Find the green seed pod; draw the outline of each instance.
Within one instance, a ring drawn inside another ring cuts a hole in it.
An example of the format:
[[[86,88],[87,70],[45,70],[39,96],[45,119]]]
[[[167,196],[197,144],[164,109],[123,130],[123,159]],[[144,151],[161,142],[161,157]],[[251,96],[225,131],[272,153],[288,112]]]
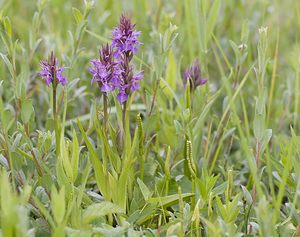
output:
[[[228,171],[228,180],[226,193],[226,197],[227,201],[229,201],[232,194],[233,180],[233,171],[234,170],[230,169]]]
[[[187,140],[186,143],[186,156],[188,164],[188,165],[191,175],[192,178],[196,178],[197,177],[196,172],[197,174],[197,169],[193,159],[192,152],[192,144],[190,140]]]

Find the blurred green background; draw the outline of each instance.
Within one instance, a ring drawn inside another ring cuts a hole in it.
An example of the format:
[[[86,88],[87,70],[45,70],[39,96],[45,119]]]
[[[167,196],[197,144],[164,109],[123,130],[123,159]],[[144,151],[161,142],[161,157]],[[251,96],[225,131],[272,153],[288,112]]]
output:
[[[171,236],[179,229],[179,236],[183,236],[183,227],[192,232],[201,228],[203,236],[273,236],[290,236],[299,234],[300,217],[298,200],[300,168],[299,164],[300,92],[299,0],[109,0],[105,1],[53,0],[0,0],[0,23],[1,28],[0,51],[1,138],[0,155],[1,166],[5,167],[6,157],[11,156],[15,163],[16,186],[21,188],[11,196],[15,197],[9,207],[22,206],[30,207],[24,216],[30,216],[30,227],[36,228],[39,236],[48,235],[57,236],[69,227],[68,236],[91,236],[90,223],[82,223],[82,214],[91,206],[102,201],[95,180],[96,166],[90,174],[92,154],[85,146],[84,133],[78,129],[77,119],[81,121],[100,161],[104,159],[101,139],[93,124],[101,114],[101,95],[97,86],[91,84],[91,75],[87,70],[90,60],[98,57],[98,48],[111,40],[113,27],[117,25],[121,14],[125,13],[131,16],[137,30],[141,31],[139,52],[134,59],[135,68],[144,70],[144,79],[141,83],[141,90],[134,94],[130,112],[132,137],[137,126],[136,117],[140,112],[143,121],[144,133],[139,146],[145,148],[143,155],[145,176],[142,181],[138,179],[141,173],[139,160],[134,157],[131,180],[124,194],[126,216],[121,216],[122,228],[135,233],[141,228],[151,236]],[[40,61],[47,58],[51,51],[55,52],[61,64],[67,67],[65,73],[69,82],[64,90],[61,86],[58,91],[60,114],[65,128],[65,136],[70,145],[75,133],[78,137],[80,158],[78,169],[79,178],[71,184],[61,185],[52,139],[53,125],[51,110],[51,90],[39,76]],[[76,200],[78,207],[71,215],[63,227],[50,222],[52,213],[50,195],[54,183],[60,189],[65,186],[79,191],[86,199],[82,203],[66,188],[66,200]],[[195,58],[199,58],[203,77],[208,78],[208,83],[191,94],[192,107],[187,106],[189,95],[182,82],[182,72]],[[117,130],[120,123],[120,105],[114,102],[114,96],[110,95],[109,99],[111,128]],[[92,230],[107,236],[116,224],[111,212],[107,218],[101,217],[102,230]],[[1,229],[8,219],[13,227],[17,214],[6,218],[4,211],[4,196],[9,187],[0,188],[1,204]],[[35,151],[48,176],[42,178],[37,175],[30,151]],[[31,187],[35,202],[25,198],[26,192],[20,191],[26,183]],[[197,177],[193,177],[187,167],[188,156],[195,162]],[[107,169],[115,180],[121,179],[113,164],[109,164]],[[109,148],[116,153],[118,144],[114,142],[113,131],[110,135]],[[111,194],[113,202],[119,190],[116,182]],[[254,187],[257,187],[258,202],[253,205]],[[1,175],[2,184],[8,183],[5,175]],[[194,191],[196,196],[187,194],[186,198],[179,196]],[[48,150],[42,147],[50,139]],[[24,104],[29,105],[29,119]],[[167,205],[161,204],[160,196],[164,198]],[[26,138],[23,125],[29,130]],[[118,165],[122,163],[121,158],[117,156]],[[87,182],[81,187],[82,179]],[[29,206],[36,202],[38,207]]]

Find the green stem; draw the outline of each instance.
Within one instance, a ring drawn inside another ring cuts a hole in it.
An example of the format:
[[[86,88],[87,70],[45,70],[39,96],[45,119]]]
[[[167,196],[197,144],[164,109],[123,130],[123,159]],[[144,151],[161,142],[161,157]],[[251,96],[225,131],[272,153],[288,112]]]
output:
[[[53,117],[55,126],[55,130],[56,146],[56,156],[59,157],[60,153],[60,135],[59,122],[57,114],[57,100],[56,93],[57,85],[55,81],[55,79],[52,85],[53,87]]]
[[[191,208],[194,209],[195,209],[196,200],[196,185],[195,178],[193,178],[192,181],[192,193],[194,193],[195,194],[192,198],[191,196]]]
[[[140,177],[142,181],[144,177],[144,135],[142,121],[140,114],[138,114],[137,117],[138,132],[139,136],[139,153],[140,171]]]
[[[180,228],[179,235],[180,237],[184,237],[184,228],[183,224],[184,218],[184,207],[181,188],[179,185],[178,189],[179,201],[180,217]]]
[[[127,107],[127,101],[125,101],[123,105],[122,116],[122,134],[121,132],[122,136],[123,152],[124,155],[126,152],[126,115],[127,111],[126,113]]]
[[[56,90],[57,86],[55,82],[54,81],[52,85],[53,87],[53,119],[55,120],[57,115],[56,112],[57,108],[56,110]]]
[[[165,194],[167,197],[169,190],[169,184],[170,178],[168,177],[166,177],[166,181]]]
[[[256,154],[256,164],[257,170],[259,169],[260,159],[261,154],[260,150],[262,149],[260,149],[261,145],[260,142],[257,142],[256,147],[257,147]],[[253,204],[256,205],[257,198],[256,185],[254,185],[253,190]]]
[[[107,107],[108,109],[108,102],[107,93],[103,93],[103,102],[104,118],[103,125],[105,133],[106,135],[107,131],[107,127],[108,115]]]

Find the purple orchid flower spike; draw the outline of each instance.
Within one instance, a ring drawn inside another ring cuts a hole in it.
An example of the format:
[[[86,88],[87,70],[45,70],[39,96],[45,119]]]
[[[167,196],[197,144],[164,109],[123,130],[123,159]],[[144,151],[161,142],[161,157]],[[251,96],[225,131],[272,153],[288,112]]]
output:
[[[41,61],[40,65],[42,70],[39,73],[39,74],[45,81],[47,86],[50,86],[51,83],[55,83],[55,85],[60,84],[63,86],[66,85],[67,81],[66,77],[62,74],[65,68],[64,66],[60,67],[58,65],[58,61],[53,52],[51,52],[51,54],[47,61],[45,60]]]
[[[184,73],[184,86],[186,86],[187,81],[189,81],[191,90],[195,90],[196,88],[197,87],[203,85],[207,82],[207,79],[202,77],[200,66],[199,59],[197,58],[187,67]]]
[[[138,50],[137,46],[141,44],[138,40],[138,36],[142,33],[141,32],[134,30],[135,24],[132,24],[130,19],[127,15],[123,14],[120,19],[119,25],[113,29],[112,47],[116,50],[114,54],[118,61],[119,66],[121,73],[118,81],[119,85],[114,84],[119,90],[117,98],[121,104],[122,104],[128,100],[129,95],[140,88],[139,80],[143,79],[143,71],[134,71],[134,66],[130,64],[131,61],[134,55]]]
[[[119,63],[120,68],[121,72],[120,81],[119,92],[117,96],[117,98],[122,105],[128,99],[129,95],[130,94],[134,92],[136,90],[140,89],[139,79],[140,80],[144,79],[143,78],[143,71],[134,71],[134,66],[129,64],[130,62],[129,58],[127,58],[124,54],[123,56]]]
[[[141,32],[134,30],[135,24],[132,24],[130,19],[127,15],[123,14],[120,19],[119,25],[112,31],[113,36],[112,41],[112,47],[116,49],[115,52],[115,57],[118,59],[124,54],[131,59],[133,56],[137,51],[137,46],[141,44],[138,40],[138,36],[142,33]]]
[[[97,82],[101,92],[107,93],[112,91],[121,84],[119,77],[121,75],[121,71],[119,67],[117,62],[115,62],[112,48],[111,46],[107,44],[106,46],[102,47],[102,48],[99,52],[100,56],[99,59],[97,59],[91,60],[91,66],[89,69],[90,72],[93,76],[91,83]]]

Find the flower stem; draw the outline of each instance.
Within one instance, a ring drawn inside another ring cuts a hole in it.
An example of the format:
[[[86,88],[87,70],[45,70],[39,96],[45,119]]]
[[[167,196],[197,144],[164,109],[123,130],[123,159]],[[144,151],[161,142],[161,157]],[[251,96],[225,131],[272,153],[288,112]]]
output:
[[[57,85],[54,83],[52,84],[53,88],[53,118],[55,121],[56,117],[56,91]]]
[[[123,152],[125,155],[126,145],[126,115],[127,105],[127,101],[125,101],[123,105],[122,116],[122,123],[123,127],[122,132],[122,138],[123,148]]]
[[[107,93],[103,93],[103,104],[104,116],[103,125],[105,134],[107,133],[107,129],[108,113],[108,104],[107,106],[108,102]]]
[[[60,153],[60,135],[59,126],[59,122],[57,114],[57,100],[56,93],[57,85],[55,81],[54,81],[52,85],[53,87],[53,116],[55,128],[56,147],[56,156],[59,157]]]
[[[258,141],[256,145],[256,164],[257,170],[258,170],[260,162],[260,158],[261,154],[260,155],[261,145],[259,141]],[[253,204],[256,205],[257,199],[257,195],[256,186],[254,183],[253,192]]]

